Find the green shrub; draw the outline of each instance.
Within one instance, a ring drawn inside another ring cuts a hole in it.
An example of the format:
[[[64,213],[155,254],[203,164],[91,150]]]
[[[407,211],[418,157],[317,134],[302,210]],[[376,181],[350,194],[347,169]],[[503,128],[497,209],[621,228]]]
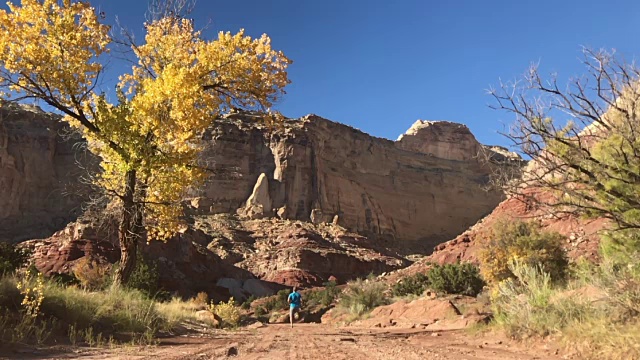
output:
[[[159,284],[159,274],[157,264],[140,256],[136,261],[136,265],[127,283],[127,287],[129,288],[138,290],[149,297],[157,297],[161,294]]]
[[[561,243],[564,237],[558,233],[545,231],[537,223],[511,219],[500,221],[494,225],[490,237],[481,244],[480,259],[480,269],[483,277],[488,283],[496,284],[503,280],[515,277],[509,266],[511,260],[516,260],[520,263],[534,267],[538,266],[546,273],[550,275],[552,281],[561,281],[567,278],[568,261]]]
[[[428,282],[431,289],[438,292],[443,292],[451,294],[459,294],[471,296],[475,296],[479,294],[485,285],[484,281],[481,277],[478,269],[475,265],[468,263],[462,264],[446,264],[442,266],[438,265],[434,265],[427,273]]]
[[[43,299],[38,311],[37,321],[29,323],[20,315],[25,313],[22,303],[24,296],[17,288],[17,283],[28,281],[22,288],[33,288],[36,284],[32,284],[33,278],[5,277],[0,280],[0,307],[4,307],[1,312],[9,315],[0,320],[5,323],[4,330],[0,332],[0,341],[12,342],[28,336],[32,339],[23,339],[29,342],[45,335],[56,328],[67,331],[72,325],[76,333],[90,331],[96,334],[120,334],[139,343],[151,342],[156,333],[161,329],[169,330],[169,324],[164,315],[159,312],[155,302],[138,291],[119,287],[109,287],[106,291],[92,292],[76,287],[67,287],[50,280],[44,280]]]
[[[389,299],[385,293],[386,287],[383,283],[371,281],[365,281],[358,279],[347,284],[347,288],[342,294],[339,301],[339,307],[343,310],[355,316],[360,316],[379,306],[389,304]]]
[[[323,283],[325,289],[314,290],[307,293],[304,300],[306,305],[310,307],[314,307],[320,305],[324,307],[330,306],[335,300],[340,292],[335,281]]]
[[[6,274],[10,274],[14,272],[18,269],[25,265],[31,255],[30,251],[24,248],[18,248],[15,244],[3,242],[0,242],[0,275]]]
[[[72,274],[60,273],[52,273],[49,277],[51,281],[52,281],[60,285],[67,286],[71,286],[80,285],[80,281],[73,275]]]
[[[392,286],[392,295],[400,297],[410,295],[422,295],[425,290],[430,289],[439,292],[451,294],[459,294],[471,296],[475,296],[480,293],[485,285],[484,281],[480,275],[478,268],[475,265],[468,263],[462,264],[447,264],[443,265],[433,264],[431,268],[425,273],[419,273],[406,277]]]
[[[253,295],[250,296],[250,297],[245,300],[246,301],[242,303],[241,307],[246,310],[250,309],[252,302],[256,300],[257,298]]]
[[[521,338],[534,335],[545,336],[565,326],[569,323],[584,310],[584,306],[568,298],[556,300],[554,295],[556,292],[550,275],[542,270],[541,266],[534,266],[512,261],[509,268],[514,277],[501,281],[492,291],[492,306],[494,314],[494,322],[505,329],[510,336],[517,338]]]
[[[400,297],[411,295],[422,295],[429,286],[429,279],[427,275],[423,273],[416,273],[416,274],[408,276],[402,279],[398,282],[392,286],[392,295]]]
[[[602,254],[603,260],[610,264],[619,267],[627,267],[640,275],[640,231],[634,229],[632,230],[622,230],[610,232],[604,234],[600,244],[600,253]]]
[[[262,306],[258,307],[257,307],[254,312],[255,316],[259,318],[262,317],[267,314],[267,312],[264,307],[260,307]]]
[[[600,264],[582,263],[574,273],[576,277],[568,281],[566,285],[559,285],[553,282],[551,276],[543,271],[540,266],[532,266],[512,261],[510,267],[514,277],[504,280],[495,287],[492,293],[493,323],[502,328],[511,336],[518,339],[533,336],[542,336],[553,335],[562,343],[576,352],[579,358],[592,359],[623,359],[640,357],[640,331],[638,330],[640,310],[640,279],[627,268],[619,268],[613,264],[606,262]]]
[[[264,310],[268,313],[272,312],[274,310],[280,310],[288,308],[288,297],[289,293],[290,293],[288,289],[283,289],[278,291],[276,295],[269,298],[263,305]]]

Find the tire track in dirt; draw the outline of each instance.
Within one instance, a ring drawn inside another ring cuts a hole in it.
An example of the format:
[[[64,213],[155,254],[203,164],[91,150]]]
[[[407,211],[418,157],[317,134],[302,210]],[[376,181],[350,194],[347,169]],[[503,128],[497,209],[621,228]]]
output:
[[[182,360],[236,359],[240,360],[277,359],[303,360],[308,359],[350,360],[381,360],[394,359],[419,360],[426,359],[449,360],[544,360],[561,358],[539,344],[535,346],[526,346],[508,341],[487,333],[482,337],[474,337],[461,331],[442,332],[434,333],[416,329],[393,329],[339,328],[321,324],[296,324],[292,330],[288,324],[275,324],[256,329],[244,329],[236,331],[219,331],[210,336],[200,337],[174,337],[163,340],[159,346],[128,349],[88,349],[80,353],[68,353],[46,358],[99,360],[106,359],[134,359],[138,360],[155,359]]]

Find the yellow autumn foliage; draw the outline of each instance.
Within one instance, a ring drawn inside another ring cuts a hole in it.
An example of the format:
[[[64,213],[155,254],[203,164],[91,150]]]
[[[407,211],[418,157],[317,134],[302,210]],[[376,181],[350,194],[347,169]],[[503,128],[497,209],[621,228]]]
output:
[[[266,122],[274,122],[280,115],[269,111],[271,107],[284,93],[284,88],[289,82],[286,70],[291,61],[281,52],[273,49],[267,35],[254,39],[240,31],[236,34],[221,32],[215,40],[206,40],[190,20],[171,15],[145,24],[146,34],[143,43],[131,47],[138,60],[129,73],[120,75],[116,99],[111,99],[96,89],[105,62],[109,60],[109,48],[112,41],[109,26],[102,24],[93,7],[87,2],[64,0],[23,0],[20,6],[8,2],[8,10],[0,10],[0,48],[4,49],[0,62],[0,88],[4,99],[40,99],[64,115],[64,120],[80,131],[88,141],[89,149],[101,158],[101,171],[94,181],[108,193],[123,200],[127,207],[127,176],[133,176],[137,188],[132,193],[134,203],[144,204],[144,224],[151,238],[166,238],[180,229],[181,202],[187,190],[204,179],[204,172],[197,164],[197,156],[201,148],[200,136],[218,115],[234,107],[263,110]]]
[[[550,275],[552,280],[560,281],[565,279],[568,269],[568,261],[567,256],[561,244],[563,238],[560,234],[542,229],[539,224],[515,219],[501,219],[493,225],[491,233],[480,244],[479,258],[481,275],[488,283],[494,286],[505,280],[516,278],[511,268],[514,261],[527,266],[538,267],[544,272]]]
[[[215,303],[211,302],[209,309],[212,313],[220,317],[223,322],[222,326],[235,328],[239,325],[241,318],[241,312],[240,307],[236,306],[234,299],[230,298],[226,303],[221,301],[216,305]]]

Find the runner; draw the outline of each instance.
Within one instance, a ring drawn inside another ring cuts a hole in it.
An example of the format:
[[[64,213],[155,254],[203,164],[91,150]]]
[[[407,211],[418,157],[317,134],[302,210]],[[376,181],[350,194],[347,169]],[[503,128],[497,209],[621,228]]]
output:
[[[293,327],[294,316],[297,312],[299,314],[300,310],[302,297],[301,296],[297,291],[297,288],[294,286],[292,290],[292,294],[291,292],[288,297],[288,302],[290,305],[290,322],[292,329]]]

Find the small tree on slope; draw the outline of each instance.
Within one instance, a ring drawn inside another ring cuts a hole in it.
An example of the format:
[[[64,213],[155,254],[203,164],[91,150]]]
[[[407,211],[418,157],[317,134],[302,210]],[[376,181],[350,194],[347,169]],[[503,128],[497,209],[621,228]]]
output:
[[[515,124],[506,135],[523,155],[533,159],[518,180],[510,182],[508,190],[514,195],[552,210],[552,214],[606,218],[612,220],[616,230],[632,230],[640,228],[640,88],[639,84],[640,70],[632,64],[625,63],[611,53],[584,49],[583,62],[588,72],[585,76],[573,79],[566,85],[560,85],[555,77],[544,79],[534,65],[523,79],[512,83],[504,84],[490,92],[497,102],[494,107],[515,115]]]

